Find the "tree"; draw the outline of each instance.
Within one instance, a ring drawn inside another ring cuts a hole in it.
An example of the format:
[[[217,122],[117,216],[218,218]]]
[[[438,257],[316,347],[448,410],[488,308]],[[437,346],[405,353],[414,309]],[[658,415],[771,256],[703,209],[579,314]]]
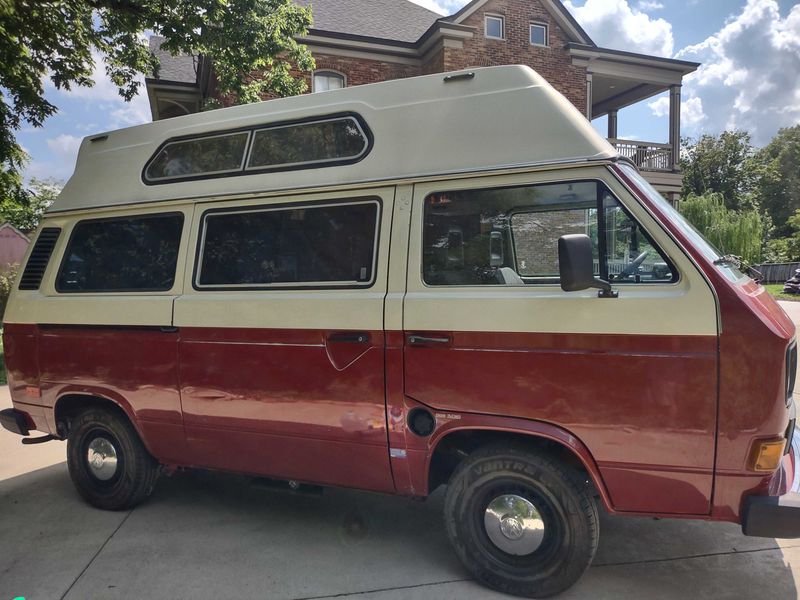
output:
[[[91,73],[98,56],[104,60],[106,73],[127,101],[136,95],[141,84],[137,76],[158,71],[158,61],[149,50],[144,32],[153,32],[166,38],[160,48],[174,54],[201,55],[213,59],[219,92],[237,103],[252,103],[267,95],[285,96],[305,92],[305,80],[292,76],[292,67],[307,72],[315,67],[309,50],[295,39],[304,35],[311,24],[311,8],[297,6],[292,0],[0,0],[0,199],[18,199],[21,192],[20,171],[27,158],[14,135],[25,122],[39,128],[58,108],[44,97],[44,80],[48,77],[57,89],[69,90],[76,86],[92,87]]]
[[[781,129],[772,141],[758,153],[758,158],[764,165],[764,176],[758,181],[758,191],[762,207],[770,216],[776,228],[775,236],[787,236],[793,234],[793,228],[789,221],[800,207],[800,125],[794,127]]]
[[[22,231],[32,231],[37,228],[44,213],[60,193],[63,185],[53,180],[44,180],[32,179],[29,188],[26,193],[17,198],[6,198],[0,201],[0,223],[8,222]]]
[[[683,140],[681,166],[683,173],[683,185],[682,196],[687,197],[692,194],[700,196],[710,193],[721,194],[725,207],[731,210],[748,209],[757,206],[756,184],[763,171],[755,149],[751,144],[749,133],[741,131],[729,131],[718,136],[703,135],[697,141],[690,139]]]
[[[720,193],[710,193],[703,195],[691,194],[680,202],[680,211],[704,236],[724,254],[731,254],[741,257],[748,263],[755,264],[761,261],[763,240],[765,236],[765,223],[757,209],[747,209],[740,211],[729,210],[725,205],[724,196]]]

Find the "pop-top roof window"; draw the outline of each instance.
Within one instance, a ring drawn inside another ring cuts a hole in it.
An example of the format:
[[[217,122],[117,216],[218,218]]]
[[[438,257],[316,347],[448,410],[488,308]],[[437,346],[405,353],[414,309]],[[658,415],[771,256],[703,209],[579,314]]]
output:
[[[369,152],[370,140],[367,127],[359,117],[349,114],[297,122],[285,123],[240,130],[168,140],[147,163],[143,176],[145,183],[158,184],[193,179],[249,174],[257,172],[299,169],[357,162]]]

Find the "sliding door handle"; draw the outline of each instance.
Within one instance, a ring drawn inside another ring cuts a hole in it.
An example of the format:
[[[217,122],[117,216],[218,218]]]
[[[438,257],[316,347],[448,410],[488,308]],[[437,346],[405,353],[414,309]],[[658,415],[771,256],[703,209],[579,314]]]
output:
[[[332,334],[328,337],[328,341],[332,343],[357,343],[361,344],[368,343],[371,338],[370,334],[366,332],[341,332]]]
[[[430,337],[415,335],[410,335],[408,338],[408,343],[412,345],[436,345],[449,344],[451,340],[450,338],[445,336],[437,337]]]

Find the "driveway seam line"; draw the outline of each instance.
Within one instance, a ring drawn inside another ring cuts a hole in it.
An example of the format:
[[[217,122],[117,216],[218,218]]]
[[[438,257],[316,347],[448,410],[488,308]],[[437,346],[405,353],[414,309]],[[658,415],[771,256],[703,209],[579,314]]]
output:
[[[398,590],[404,590],[444,585],[455,583],[474,581],[468,577],[464,579],[458,579],[419,584],[412,585],[391,587],[349,592],[344,592],[330,595],[314,596],[307,596],[294,598],[291,600],[321,600],[351,596],[370,594]]]
[[[692,555],[683,557],[675,557],[659,559],[647,559],[638,561],[597,564],[591,565],[591,568],[598,568],[622,566],[649,564],[665,562],[673,562],[677,561],[698,559],[721,556],[755,553],[763,552],[780,551],[784,549],[796,548],[800,547],[797,545],[770,548],[743,550],[737,550],[722,552]]]
[[[131,515],[134,509],[131,509],[125,516],[114,530],[95,553],[90,560],[81,571],[62,595],[59,600],[64,600],[71,590],[82,577],[94,561],[99,555],[109,542],[116,534]]]

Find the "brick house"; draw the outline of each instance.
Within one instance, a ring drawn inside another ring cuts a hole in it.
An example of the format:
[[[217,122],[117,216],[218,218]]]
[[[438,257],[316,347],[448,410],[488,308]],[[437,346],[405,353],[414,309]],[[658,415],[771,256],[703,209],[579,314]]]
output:
[[[621,153],[633,159],[657,189],[672,199],[681,191],[681,176],[677,169],[680,147],[680,107],[682,78],[697,69],[699,64],[602,48],[595,44],[559,0],[473,0],[452,16],[443,17],[407,0],[295,0],[300,5],[312,5],[314,26],[301,41],[309,47],[318,65],[314,73],[304,75],[312,92],[418,75],[503,64],[527,64],[535,69],[591,119],[608,116],[608,137]],[[196,112],[205,98],[215,96],[213,65],[199,57],[173,57],[159,49],[160,39],[153,37],[150,45],[162,62],[158,77],[145,80],[154,120]],[[618,139],[618,110],[670,91],[669,144]]]

